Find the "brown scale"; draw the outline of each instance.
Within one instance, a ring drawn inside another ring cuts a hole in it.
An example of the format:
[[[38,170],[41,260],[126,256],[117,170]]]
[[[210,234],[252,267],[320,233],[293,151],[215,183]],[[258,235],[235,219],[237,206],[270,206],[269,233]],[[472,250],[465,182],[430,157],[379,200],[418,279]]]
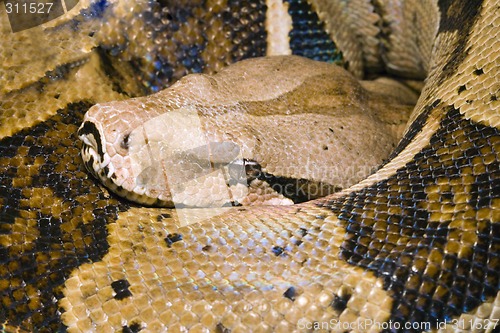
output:
[[[395,303],[392,312],[392,320],[404,323],[411,319],[415,322],[436,322],[471,310],[497,294],[500,278],[500,273],[497,268],[500,262],[500,134],[498,129],[471,122],[462,118],[458,110],[450,108],[427,146],[393,176],[374,185],[322,205],[331,208],[343,222],[348,233],[341,247],[341,257],[350,263],[371,270],[384,281],[384,288],[392,292]]]
[[[68,106],[47,121],[28,130],[24,130],[0,141],[0,188],[3,193],[0,206],[0,321],[19,326],[27,331],[54,332],[62,328],[57,302],[62,296],[62,286],[72,270],[84,263],[99,260],[108,251],[106,224],[126,207],[114,199],[106,198],[100,188],[85,172],[79,154],[80,144],[76,137],[76,131],[84,113],[91,104],[80,103]]]

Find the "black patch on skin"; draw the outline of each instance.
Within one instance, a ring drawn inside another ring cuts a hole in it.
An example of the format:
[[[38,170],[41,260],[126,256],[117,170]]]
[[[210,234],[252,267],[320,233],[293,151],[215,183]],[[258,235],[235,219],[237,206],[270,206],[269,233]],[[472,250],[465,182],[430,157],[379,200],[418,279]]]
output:
[[[139,323],[133,323],[129,326],[123,326],[122,331],[122,333],[137,333],[143,329]]]
[[[417,117],[411,124],[403,138],[400,141],[398,145],[391,154],[387,161],[391,160],[398,155],[407,147],[409,143],[413,141],[417,134],[421,132],[432,110],[438,106],[441,101],[440,99],[437,99],[422,112]]]
[[[443,69],[438,78],[438,84],[441,84],[445,80],[455,74],[458,67],[465,59],[468,54],[468,49],[466,49],[471,34],[471,30],[479,16],[482,6],[483,0],[456,1],[450,0],[439,0],[438,4],[440,12],[440,21],[438,34],[445,32],[457,32],[458,36],[454,49],[449,51],[449,57],[445,62],[446,64]]]
[[[9,286],[0,289],[0,322],[8,322],[29,332],[57,332],[66,330],[60,319],[61,310],[58,303],[64,296],[63,291],[64,283],[75,269],[83,264],[99,261],[107,254],[109,246],[107,241],[108,233],[107,225],[116,219],[118,213],[129,208],[127,204],[117,200],[107,198],[95,181],[88,176],[79,154],[81,144],[76,135],[77,130],[82,121],[84,112],[93,104],[87,103],[78,103],[69,105],[44,122],[0,140],[0,185],[0,232],[4,240],[0,249],[0,281],[7,281]],[[21,236],[15,226],[26,225],[25,235],[38,235],[33,238]],[[29,297],[33,289],[38,291],[37,302],[30,302]],[[31,153],[20,154],[27,151]]]
[[[51,155],[54,149],[53,147],[34,146],[33,146],[29,148],[28,152],[28,156],[35,157],[41,155]]]
[[[371,271],[384,282],[383,288],[391,294],[393,301],[390,321],[401,323],[402,328],[406,322],[428,323],[432,326],[471,311],[488,299],[494,298],[500,288],[500,223],[494,220],[499,208],[492,205],[492,201],[500,198],[500,151],[496,150],[500,141],[500,130],[464,119],[458,110],[450,107],[436,132],[431,138],[429,144],[416,154],[414,159],[398,170],[394,176],[358,191],[320,205],[329,208],[338,216],[347,233],[340,249],[340,257],[349,263]],[[462,221],[467,227],[451,226],[455,221]],[[459,212],[453,209],[459,205]]]
[[[0,234],[10,234],[11,232],[12,225],[14,225],[16,218],[19,216],[20,212],[18,208],[21,200],[23,199],[22,190],[21,188],[13,187],[11,185],[12,173],[15,177],[15,168],[9,168],[5,174],[0,174],[0,192],[3,193],[2,196],[3,202],[0,202]],[[1,258],[7,258],[5,257],[0,257],[0,263],[2,262]]]
[[[462,86],[459,86],[458,90],[458,94],[459,94],[464,91],[466,91],[466,86],[464,85],[460,85]]]
[[[263,171],[260,164],[255,161],[246,161],[252,163],[246,163],[245,167],[247,175],[247,183],[250,184],[254,179],[258,179],[268,184],[273,190],[296,203],[301,203],[313,199],[326,196],[332,194],[341,190],[343,188],[327,184],[314,182],[303,178],[300,179],[278,176]],[[314,195],[309,193],[306,189],[315,187]]]
[[[40,234],[36,241],[36,250],[42,251],[49,250],[52,243],[56,240],[61,239],[62,235],[61,231],[60,226],[62,222],[60,218],[58,218],[51,216],[41,215],[37,222],[37,226]]]
[[[496,198],[500,197],[500,185],[497,181],[492,183],[486,173],[475,177],[473,184],[471,186],[471,197],[468,203],[477,210],[485,208],[491,207],[492,203],[492,198]],[[500,167],[499,163],[495,163],[488,166],[489,171],[493,171],[492,168],[496,167]],[[470,152],[473,154],[474,152]]]
[[[474,70],[473,74],[477,76],[483,75],[484,73],[483,69],[481,68],[479,69]]]
[[[120,279],[122,280],[118,280],[111,283],[111,286],[116,294],[114,297],[115,299],[120,300],[133,296],[129,289],[130,285],[128,281],[125,279]]]
[[[159,214],[157,217],[157,221],[159,222],[163,220],[164,219],[171,218],[171,215],[167,213],[162,213],[164,214]]]
[[[283,296],[293,301],[295,301],[295,297],[297,296],[297,292],[295,288],[293,287],[289,287],[283,294]]]
[[[227,0],[227,8],[222,15],[224,23],[231,27],[229,35],[225,38],[232,41],[237,40],[242,41],[238,44],[235,44],[230,52],[233,54],[232,61],[236,62],[241,60],[265,55],[267,50],[267,32],[265,26],[267,7],[264,1],[252,1],[250,2],[238,0]]]
[[[110,81],[114,91],[129,97],[133,97],[138,94],[146,94],[150,91],[140,85],[133,87],[141,91],[126,91],[130,89],[126,85],[136,78],[126,77],[122,74],[126,71],[129,71],[133,73],[142,74],[136,70],[138,69],[132,67],[132,63],[125,63],[125,61],[116,62],[115,56],[112,55],[109,47],[103,46],[96,48],[96,51],[99,56],[100,62],[100,66]],[[119,48],[121,52],[126,49],[127,45],[113,45],[111,48],[116,52]],[[116,67],[117,63],[122,69],[120,70]],[[127,68],[125,71],[123,67]]]
[[[308,233],[307,229],[303,228],[299,228],[301,229],[298,229],[297,234],[301,237],[305,237]],[[302,240],[295,240],[294,243],[296,246],[300,246],[303,242]],[[320,218],[320,217],[317,216],[317,218]],[[322,218],[323,220],[325,217]]]
[[[498,99],[496,95],[492,95],[490,98],[491,101],[497,101],[497,99]]]
[[[284,0],[288,5],[288,12],[292,20],[292,29],[289,34],[290,42],[290,46],[293,55],[303,56],[318,61],[333,62],[342,65],[343,61],[343,57],[340,50],[331,39],[330,35],[326,32],[324,24],[320,19],[307,0]]]
[[[335,295],[330,305],[331,307],[339,313],[341,313],[347,308],[347,304],[352,295],[349,294],[347,294],[343,296]]]
[[[231,333],[231,330],[225,327],[222,323],[218,323],[216,326],[216,333]]]
[[[103,150],[101,137],[99,132],[94,123],[87,121],[85,121],[83,125],[78,131],[78,136],[87,135],[92,134],[96,142],[97,146],[97,151],[98,155],[101,157],[101,161],[104,155]]]
[[[206,252],[210,252],[212,250],[212,246],[210,245],[205,245],[202,249],[202,251]]]
[[[300,228],[298,231],[301,236],[303,237],[307,235],[308,234],[308,230],[305,228]]]
[[[166,243],[169,248],[171,247],[173,243],[177,242],[182,240],[182,235],[177,233],[172,233],[174,234],[168,234],[166,238],[164,239]]]
[[[282,247],[278,246],[274,246],[272,249],[272,252],[277,256],[278,256],[282,255],[285,251],[286,250]]]

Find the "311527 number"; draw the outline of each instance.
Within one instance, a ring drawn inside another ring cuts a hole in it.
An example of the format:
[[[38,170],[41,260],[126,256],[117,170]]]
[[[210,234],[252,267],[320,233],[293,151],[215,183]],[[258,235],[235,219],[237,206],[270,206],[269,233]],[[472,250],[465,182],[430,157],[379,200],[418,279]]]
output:
[[[51,7],[52,9],[53,3],[51,2],[33,2],[27,3],[25,2],[21,4],[17,3],[9,3],[5,3],[6,11],[9,14],[13,13],[18,14],[45,14],[50,13]]]

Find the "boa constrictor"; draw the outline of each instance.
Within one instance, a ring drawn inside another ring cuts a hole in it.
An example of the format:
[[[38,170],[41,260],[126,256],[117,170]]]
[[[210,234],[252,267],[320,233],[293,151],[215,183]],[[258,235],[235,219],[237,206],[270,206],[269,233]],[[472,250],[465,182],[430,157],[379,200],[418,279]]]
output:
[[[495,0],[354,1],[254,1],[83,1],[65,1],[67,14],[36,27],[14,33],[4,5],[0,7],[1,58],[0,77],[0,320],[3,331],[202,332],[280,332],[284,331],[383,332],[457,331],[492,332],[500,315],[500,107],[498,99],[500,70],[500,6]],[[226,65],[246,58],[281,53],[292,53],[330,62],[341,61],[355,76],[388,74],[408,79],[422,79],[426,72],[426,82],[404,135],[388,161],[374,174],[350,188],[318,200],[290,206],[235,207],[197,223],[179,225],[181,210],[142,207],[113,196],[85,171],[76,134],[86,111],[94,104],[156,92],[189,72],[216,72]],[[282,29],[289,38],[290,46],[279,43]]]

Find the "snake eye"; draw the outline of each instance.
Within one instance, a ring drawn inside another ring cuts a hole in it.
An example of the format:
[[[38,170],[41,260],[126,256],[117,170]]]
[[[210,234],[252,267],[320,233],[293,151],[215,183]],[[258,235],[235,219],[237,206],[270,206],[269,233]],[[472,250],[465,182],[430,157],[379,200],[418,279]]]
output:
[[[130,133],[129,133],[125,135],[121,143],[120,142],[120,147],[126,150],[130,149],[129,148],[129,143]]]

